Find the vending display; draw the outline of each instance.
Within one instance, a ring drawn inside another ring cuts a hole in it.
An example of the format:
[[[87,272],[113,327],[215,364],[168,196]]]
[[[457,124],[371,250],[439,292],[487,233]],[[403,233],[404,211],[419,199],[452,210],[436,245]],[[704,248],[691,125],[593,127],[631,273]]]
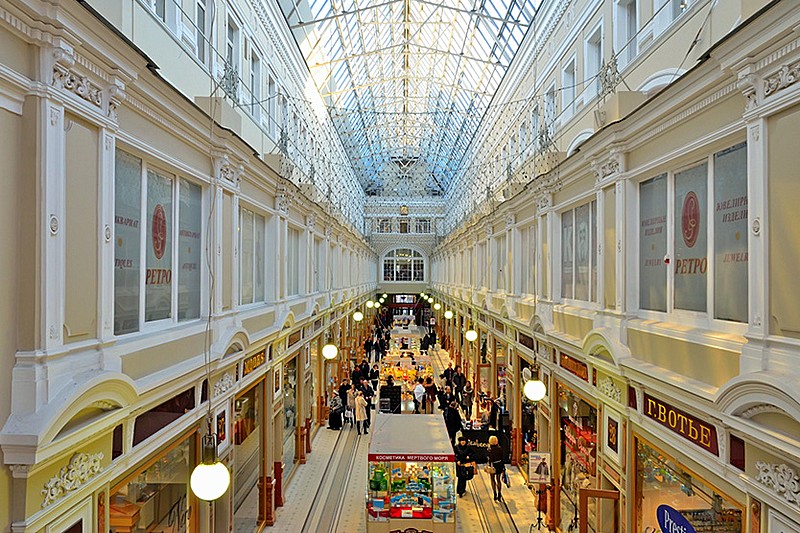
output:
[[[366,509],[368,531],[385,531],[387,521],[391,527],[415,528],[428,531],[449,533],[455,531],[456,488],[455,469],[455,459],[442,417],[438,415],[407,415],[378,413],[376,417],[369,454]]]

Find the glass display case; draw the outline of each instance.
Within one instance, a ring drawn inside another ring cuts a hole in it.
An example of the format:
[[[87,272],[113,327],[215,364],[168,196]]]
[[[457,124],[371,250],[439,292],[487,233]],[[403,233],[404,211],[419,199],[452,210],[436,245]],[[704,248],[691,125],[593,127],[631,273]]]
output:
[[[413,528],[420,530],[451,533],[455,531],[456,499],[455,459],[442,417],[438,415],[403,415],[379,413],[376,418],[369,455],[366,510],[368,532],[377,532]]]

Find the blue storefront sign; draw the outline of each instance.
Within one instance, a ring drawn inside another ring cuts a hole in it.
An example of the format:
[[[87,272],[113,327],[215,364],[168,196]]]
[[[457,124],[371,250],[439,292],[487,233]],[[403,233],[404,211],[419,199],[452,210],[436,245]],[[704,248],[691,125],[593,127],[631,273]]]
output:
[[[680,512],[666,505],[660,505],[657,509],[657,520],[662,532],[663,533],[696,533],[694,528]]]

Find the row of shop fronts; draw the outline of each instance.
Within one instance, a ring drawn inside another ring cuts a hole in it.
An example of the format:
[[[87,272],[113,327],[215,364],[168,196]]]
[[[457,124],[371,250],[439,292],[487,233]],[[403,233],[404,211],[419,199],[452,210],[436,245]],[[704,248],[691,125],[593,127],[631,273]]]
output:
[[[502,404],[509,417],[498,422],[511,440],[511,463],[519,467],[531,490],[531,502],[546,514],[550,527],[559,532],[573,531],[659,533],[672,523],[692,526],[680,531],[731,533],[764,532],[797,533],[796,517],[787,519],[784,501],[770,509],[767,502],[775,502],[763,485],[769,484],[762,475],[757,481],[748,476],[761,451],[751,448],[741,437],[696,406],[687,405],[686,398],[669,396],[644,379],[639,383],[616,369],[610,353],[595,349],[590,356],[556,339],[550,339],[535,327],[526,332],[508,326],[507,321],[453,302],[451,309],[460,309],[452,320],[440,322],[443,342],[476,385],[476,395],[484,394]],[[529,379],[541,379],[547,387],[547,395],[539,402],[530,402],[521,391]],[[463,335],[469,328],[478,332],[478,339],[470,344]],[[791,501],[793,489],[776,490]]]
[[[276,509],[286,504],[284,495],[294,473],[313,451],[311,444],[317,429],[327,422],[327,393],[341,369],[338,360],[327,361],[320,355],[324,342],[335,341],[345,353],[355,349],[363,339],[346,334],[350,331],[350,315],[341,310],[327,317],[313,319],[304,326],[288,328],[269,344],[242,350],[235,342],[210,373],[210,377],[153,408],[121,422],[111,434],[107,434],[72,454],[68,464],[45,484],[42,518],[53,517],[43,530],[55,533],[89,531],[170,533],[212,531],[256,532],[275,524]],[[209,503],[197,499],[190,489],[190,475],[200,460],[201,438],[208,431],[207,418],[209,392],[211,398],[210,423],[218,441],[218,455],[231,474],[231,486],[221,498]],[[35,479],[29,479],[28,493],[38,485]],[[362,331],[354,326],[354,335]]]

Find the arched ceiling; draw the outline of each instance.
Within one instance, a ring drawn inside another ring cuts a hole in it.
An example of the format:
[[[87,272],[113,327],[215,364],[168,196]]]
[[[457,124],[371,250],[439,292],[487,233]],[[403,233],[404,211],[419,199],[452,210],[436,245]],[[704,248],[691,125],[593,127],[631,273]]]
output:
[[[441,196],[448,190],[471,141],[534,16],[540,0],[278,0],[305,59],[317,89],[324,99],[356,173],[367,194],[378,196]]]

